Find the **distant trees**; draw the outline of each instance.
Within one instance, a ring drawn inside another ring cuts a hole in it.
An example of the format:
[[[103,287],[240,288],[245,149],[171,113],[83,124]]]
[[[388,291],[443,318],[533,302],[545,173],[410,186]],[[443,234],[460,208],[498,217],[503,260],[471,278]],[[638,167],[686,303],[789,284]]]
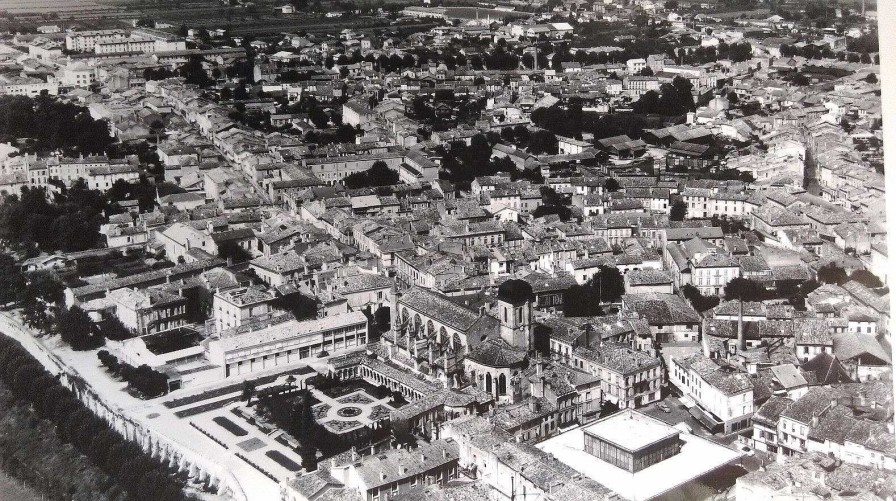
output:
[[[529,146],[529,152],[536,155],[547,153],[548,154],[557,154],[558,150],[558,141],[555,135],[549,131],[545,130],[540,130],[530,135]]]
[[[385,162],[378,160],[366,171],[352,174],[343,179],[343,183],[347,188],[353,189],[393,185],[398,183],[399,177],[397,172],[389,168]]]
[[[101,350],[97,353],[97,357],[102,365],[110,371],[113,375],[121,377],[129,386],[140,393],[146,398],[154,398],[162,395],[168,393],[168,377],[164,374],[151,368],[145,364],[136,367],[121,361],[116,357],[105,350]]]
[[[218,257],[226,260],[229,259],[234,263],[242,263],[251,259],[252,255],[249,251],[244,248],[236,241],[228,240],[218,244]]]
[[[185,79],[185,83],[199,86],[201,89],[209,86],[213,83],[211,79],[203,66],[201,57],[197,56],[191,56],[188,61],[178,68],[178,74]]]
[[[867,270],[855,270],[850,276],[850,280],[855,281],[869,288],[880,288],[884,285],[879,278]]]
[[[596,140],[624,134],[636,139],[640,138],[644,129],[661,126],[661,120],[657,118],[650,118],[634,113],[623,113],[603,114],[582,111],[581,106],[572,102],[567,108],[557,105],[547,108],[540,108],[533,111],[531,117],[535,125],[550,131],[557,135],[576,138],[581,138],[584,133],[591,133]]]
[[[256,385],[254,381],[250,380],[245,380],[242,387],[241,399],[247,402],[247,406],[251,405],[251,398],[255,395],[256,391]]]
[[[107,422],[93,413],[24,349],[20,344],[0,335],[0,378],[10,389],[17,398],[31,405],[38,416],[53,423],[59,439],[69,443],[96,465],[112,477],[127,493],[127,499],[138,501],[179,501],[191,498],[184,493],[184,483],[173,475],[171,467],[156,460],[144,453],[138,444],[130,442],[111,428]]]

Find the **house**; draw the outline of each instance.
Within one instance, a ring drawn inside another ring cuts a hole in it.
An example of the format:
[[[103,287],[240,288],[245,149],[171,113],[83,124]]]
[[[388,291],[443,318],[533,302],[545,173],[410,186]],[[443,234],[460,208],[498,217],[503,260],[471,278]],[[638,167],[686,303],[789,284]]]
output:
[[[748,374],[727,366],[723,366],[699,353],[681,357],[672,357],[672,363],[669,372],[670,381],[694,404],[688,411],[712,432],[720,432],[726,434],[734,433],[748,427],[753,413],[753,384]]]
[[[698,314],[682,297],[673,294],[653,293],[642,293],[640,294],[626,294],[622,296],[622,311],[636,313],[641,318],[648,322],[652,336],[658,343],[669,342],[676,342],[695,341],[699,340],[700,324],[700,318]]]
[[[21,263],[21,268],[23,272],[27,272],[43,270],[51,270],[63,268],[67,265],[68,261],[64,256],[53,254],[51,255],[46,255],[29,258]]]

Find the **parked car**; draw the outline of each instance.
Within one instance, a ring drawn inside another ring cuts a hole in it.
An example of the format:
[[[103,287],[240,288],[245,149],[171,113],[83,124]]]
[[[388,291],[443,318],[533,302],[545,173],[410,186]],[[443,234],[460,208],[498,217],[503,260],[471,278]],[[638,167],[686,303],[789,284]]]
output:
[[[748,446],[744,445],[739,448],[741,452],[748,456],[753,456],[755,453],[754,449]]]

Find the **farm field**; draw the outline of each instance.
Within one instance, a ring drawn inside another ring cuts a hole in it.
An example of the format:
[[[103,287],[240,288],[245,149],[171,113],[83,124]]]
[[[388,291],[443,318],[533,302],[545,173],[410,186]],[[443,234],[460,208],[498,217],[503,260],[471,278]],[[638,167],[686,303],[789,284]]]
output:
[[[77,14],[86,11],[115,10],[115,7],[97,2],[93,0],[0,0],[0,11],[4,11],[11,14],[22,14],[27,13],[44,14],[57,13],[60,17],[65,18],[69,14]]]

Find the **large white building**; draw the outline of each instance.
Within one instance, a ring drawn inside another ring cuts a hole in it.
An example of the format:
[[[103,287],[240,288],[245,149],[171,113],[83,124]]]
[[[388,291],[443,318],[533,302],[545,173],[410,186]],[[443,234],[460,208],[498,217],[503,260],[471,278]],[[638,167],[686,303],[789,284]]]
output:
[[[333,354],[350,349],[363,347],[367,342],[367,317],[361,312],[349,312],[349,313],[310,320],[301,321],[293,320],[244,333],[244,329],[234,329],[221,333],[221,337],[207,341],[206,348],[206,358],[214,365],[220,368],[223,377],[247,374],[290,364],[319,356],[323,353]]]
[[[113,29],[111,30],[101,30],[76,32],[66,35],[66,48],[68,51],[81,52],[93,52],[97,43],[121,37],[126,36],[126,31],[119,29]]]
[[[262,287],[254,286],[247,286],[215,292],[212,306],[215,325],[217,332],[240,326],[249,321],[254,317],[266,314],[271,311],[270,302],[275,296]]]
[[[754,411],[753,404],[753,385],[747,373],[724,369],[710,359],[698,353],[684,357],[673,357],[669,373],[669,379],[684,395],[695,403],[692,412],[707,427],[727,434],[741,430],[749,426],[751,417]]]
[[[0,95],[15,95],[33,97],[39,96],[42,92],[46,91],[49,95],[57,95],[59,91],[59,85],[52,82],[48,82],[37,78],[25,76],[11,75],[2,75],[0,78]]]

